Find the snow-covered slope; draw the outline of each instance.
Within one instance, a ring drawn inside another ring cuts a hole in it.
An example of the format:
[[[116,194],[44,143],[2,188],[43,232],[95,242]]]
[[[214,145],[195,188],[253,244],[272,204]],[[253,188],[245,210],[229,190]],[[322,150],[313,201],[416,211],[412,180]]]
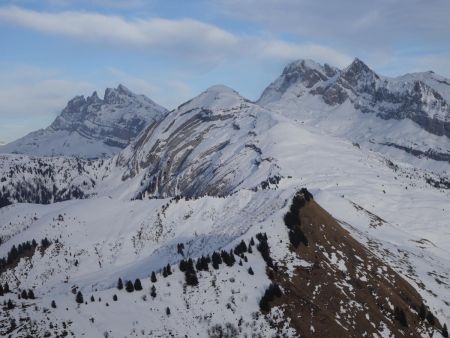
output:
[[[122,84],[116,88],[110,88],[106,89],[103,100],[99,98],[95,91],[90,97],[78,96],[72,99],[48,128],[33,132],[20,139],[0,147],[0,153],[17,153],[38,156],[55,156],[62,155],[86,158],[109,157],[126,147],[145,127],[161,120],[168,111],[143,95],[135,95]]]
[[[379,76],[360,60],[356,58],[352,64],[342,70],[308,60],[300,60],[287,65],[281,76],[266,88],[258,102],[262,106],[279,112],[300,122],[315,126],[331,134],[347,138],[365,147],[379,151],[396,159],[409,162],[422,167],[440,171],[450,169],[450,81],[431,72],[410,74],[396,78],[390,78]]]
[[[184,196],[219,195],[227,195],[239,187],[254,188],[269,178],[277,176],[278,170],[276,163],[271,157],[264,156],[259,145],[262,140],[261,132],[270,129],[277,121],[269,111],[246,100],[233,90],[224,86],[213,86],[169,114],[161,123],[149,126],[132,145],[117,156],[117,164],[126,168],[123,178],[128,179],[138,174],[142,175],[139,199],[144,195],[161,196],[173,196],[179,194]]]
[[[142,336],[160,337],[177,336],[221,337],[227,331],[237,336],[323,336],[325,323],[339,330],[350,330],[352,336],[376,335],[386,337],[395,335],[428,336],[450,321],[450,264],[447,244],[450,239],[448,228],[450,194],[445,181],[434,174],[403,163],[389,161],[381,155],[339,137],[327,135],[320,129],[295,122],[291,117],[270,111],[248,101],[231,89],[223,86],[214,86],[169,114],[161,121],[147,127],[133,143],[112,159],[101,161],[79,161],[56,158],[45,159],[49,168],[43,173],[36,169],[40,160],[25,156],[7,155],[2,158],[0,177],[5,177],[2,187],[27,186],[38,178],[46,186],[54,180],[58,188],[64,185],[63,177],[79,180],[90,178],[93,183],[86,186],[84,199],[62,201],[46,205],[18,203],[0,208],[0,257],[7,257],[12,247],[28,241],[47,238],[51,243],[25,249],[20,260],[16,258],[0,271],[0,284],[8,283],[12,292],[0,296],[0,302],[11,300],[17,307],[1,312],[1,334],[11,334],[15,337],[52,335],[125,337]],[[294,251],[284,217],[296,192],[305,185],[313,193],[315,201],[308,213],[299,212],[300,225],[309,240],[308,247],[301,243]],[[249,246],[253,237],[252,252],[236,253],[234,265],[222,263],[217,270],[209,262],[207,271],[200,266],[195,267],[198,285],[187,285],[193,276],[180,270],[180,261],[224,250],[228,253],[243,241]],[[282,296],[268,300],[269,310],[259,304],[271,282],[280,285]],[[124,282],[140,278],[144,290],[131,292],[115,288],[120,277]],[[436,317],[434,324],[419,319],[420,302]],[[256,248],[264,241],[265,232],[272,262]],[[34,290],[35,299],[19,299],[17,295],[28,289]],[[401,310],[405,315],[409,328],[402,327]],[[83,302],[75,302],[78,291],[83,295]],[[163,276],[167,263],[173,274]],[[308,319],[307,325],[300,323],[299,314]],[[327,216],[319,206],[323,206],[332,216]],[[24,195],[14,201],[28,201]],[[156,273],[156,282],[151,279],[152,270]],[[357,315],[358,323],[352,322],[352,315]],[[350,235],[362,243],[356,245]],[[305,298],[300,294],[312,290]]]

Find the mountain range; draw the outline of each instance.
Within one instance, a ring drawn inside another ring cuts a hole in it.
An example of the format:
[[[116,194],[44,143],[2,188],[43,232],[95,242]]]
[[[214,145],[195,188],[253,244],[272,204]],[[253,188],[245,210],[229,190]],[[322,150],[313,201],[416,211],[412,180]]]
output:
[[[70,100],[66,106],[49,127],[31,133],[0,148],[0,152],[27,154],[41,156],[75,156],[83,158],[89,158],[110,157],[125,147],[149,124],[157,122],[166,115],[167,110],[143,95],[135,95],[122,84],[115,88],[107,88],[102,100],[95,91],[90,97],[77,96]]]
[[[1,148],[0,167],[0,301],[5,304],[0,316],[0,334],[15,337],[81,336],[128,337],[299,337],[422,337],[448,335],[445,324],[450,322],[450,273],[448,220],[450,215],[450,183],[448,175],[448,81],[432,73],[412,74],[393,79],[379,76],[358,59],[343,70],[304,59],[289,64],[255,103],[224,85],[213,86],[169,112],[121,86],[105,93],[104,99],[79,97],[72,100],[51,126],[37,134],[33,150],[14,143]],[[64,131],[64,137],[77,137],[78,145],[95,139],[96,147],[89,153],[70,145],[55,152],[39,135],[60,136],[55,130]],[[137,126],[134,136],[119,137],[116,126]],[[147,123],[129,123],[122,116],[140,116]],[[142,110],[134,110],[142,99]]]

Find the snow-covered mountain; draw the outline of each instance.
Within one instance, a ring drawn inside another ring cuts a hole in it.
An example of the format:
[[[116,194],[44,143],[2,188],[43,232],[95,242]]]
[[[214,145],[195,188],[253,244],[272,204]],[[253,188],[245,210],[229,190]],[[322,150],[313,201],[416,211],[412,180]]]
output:
[[[53,157],[44,159],[23,155],[5,155],[0,158],[0,200],[6,201],[0,209],[0,267],[0,283],[4,291],[6,282],[11,292],[0,292],[0,302],[7,302],[0,316],[0,334],[16,337],[36,336],[174,337],[251,337],[346,336],[412,337],[437,336],[450,321],[450,273],[448,220],[450,215],[450,182],[434,173],[392,159],[340,137],[325,133],[324,129],[298,122],[297,111],[276,112],[251,102],[226,86],[214,86],[146,127],[132,143],[112,158],[103,160],[83,160]],[[67,193],[72,187],[80,188],[76,193]],[[329,67],[329,74],[338,71]]]
[[[322,65],[310,60],[299,60],[286,66],[281,76],[265,89],[257,103],[267,108],[278,111],[299,121],[319,128],[334,135],[347,138],[365,147],[379,151],[395,158],[427,168],[438,170],[448,170],[450,166],[450,81],[431,72],[409,74],[395,78],[389,78],[378,75],[359,59],[355,59],[349,66],[341,70],[328,65]]]
[[[77,96],[70,100],[67,105],[48,128],[33,132],[15,141],[0,147],[0,152],[26,154],[38,156],[75,156],[83,158],[109,157],[123,149],[141,132],[143,128],[159,121],[166,115],[167,110],[143,95],[135,95],[122,84],[115,88],[106,88],[103,99],[99,98],[96,92],[87,97]]]

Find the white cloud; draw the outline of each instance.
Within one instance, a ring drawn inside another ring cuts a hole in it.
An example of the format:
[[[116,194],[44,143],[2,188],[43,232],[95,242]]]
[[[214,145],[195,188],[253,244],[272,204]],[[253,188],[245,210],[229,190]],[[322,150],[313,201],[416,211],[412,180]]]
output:
[[[98,45],[108,44],[117,47],[131,47],[143,50],[150,53],[161,53],[175,58],[188,60],[203,64],[216,65],[225,59],[229,59],[246,57],[267,58],[282,60],[292,60],[298,58],[312,58],[340,66],[344,65],[351,59],[343,53],[332,48],[315,44],[298,44],[275,39],[267,39],[256,36],[238,36],[214,25],[191,19],[170,20],[161,18],[139,19],[126,19],[120,16],[99,14],[92,12],[84,12],[66,11],[54,13],[36,11],[12,6],[0,8],[0,21],[6,22],[44,33],[63,36]]]

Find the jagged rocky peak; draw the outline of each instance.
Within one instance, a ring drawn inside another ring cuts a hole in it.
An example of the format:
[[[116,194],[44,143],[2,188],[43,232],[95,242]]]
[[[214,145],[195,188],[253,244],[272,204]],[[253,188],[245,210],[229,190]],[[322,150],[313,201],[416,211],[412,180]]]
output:
[[[355,58],[351,64],[342,71],[341,76],[343,78],[347,81],[353,86],[356,86],[360,81],[367,82],[373,82],[380,79],[380,78],[372,69],[367,66],[364,62],[357,58]]]
[[[112,104],[119,104],[123,103],[130,98],[133,98],[137,96],[128,89],[128,88],[121,84],[119,84],[117,88],[108,88],[105,90],[104,99],[105,103]]]
[[[325,81],[329,78],[337,74],[337,70],[326,64],[322,65],[312,60],[306,59],[302,59],[293,62],[287,65],[283,71],[282,76],[284,76],[286,85],[294,83],[300,81],[308,88],[312,87],[320,81]]]

